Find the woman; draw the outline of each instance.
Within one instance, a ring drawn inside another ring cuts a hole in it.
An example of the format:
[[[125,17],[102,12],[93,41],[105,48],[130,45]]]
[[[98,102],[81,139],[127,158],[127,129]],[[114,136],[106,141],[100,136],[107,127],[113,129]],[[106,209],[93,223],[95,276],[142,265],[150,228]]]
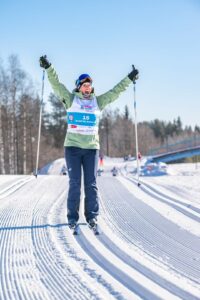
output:
[[[96,181],[99,152],[99,144],[98,125],[100,113],[105,107],[107,105],[117,99],[121,93],[128,87],[131,82],[137,79],[138,71],[135,69],[130,73],[111,90],[99,96],[95,96],[93,87],[92,86],[92,78],[87,74],[80,75],[76,82],[76,89],[71,94],[68,90],[59,80],[55,70],[45,55],[40,57],[40,66],[46,69],[49,81],[55,93],[62,102],[67,111],[67,119],[68,127],[64,144],[65,150],[65,157],[68,170],[69,180],[69,187],[67,203],[67,217],[70,228],[74,228],[78,222],[79,216],[80,197],[81,185],[81,170],[83,167],[84,180],[85,202],[84,211],[86,220],[90,227],[95,227],[97,223],[97,217],[99,213],[99,206],[98,191]]]

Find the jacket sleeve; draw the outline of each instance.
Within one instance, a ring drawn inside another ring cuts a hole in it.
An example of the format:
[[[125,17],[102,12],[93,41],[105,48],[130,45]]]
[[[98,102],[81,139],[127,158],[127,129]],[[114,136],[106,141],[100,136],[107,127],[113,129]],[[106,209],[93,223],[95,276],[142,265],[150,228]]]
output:
[[[49,81],[56,96],[59,97],[59,98],[64,105],[66,109],[70,107],[73,99],[73,94],[69,92],[67,88],[60,82],[57,74],[53,66],[52,65],[46,70],[47,72]]]
[[[127,76],[117,84],[114,88],[103,94],[99,96],[97,96],[97,99],[98,105],[101,111],[107,105],[111,103],[117,99],[122,92],[126,90],[126,89],[130,84],[132,82]]]

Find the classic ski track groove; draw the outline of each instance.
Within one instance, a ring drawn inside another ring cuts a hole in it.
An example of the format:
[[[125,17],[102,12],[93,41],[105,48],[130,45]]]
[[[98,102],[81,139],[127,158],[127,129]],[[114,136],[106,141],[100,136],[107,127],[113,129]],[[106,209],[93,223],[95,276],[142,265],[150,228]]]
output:
[[[154,187],[152,187],[149,183],[143,182],[145,181],[140,180],[141,184],[146,187],[150,190],[152,190],[156,194],[162,197],[172,201],[183,206],[184,207],[190,209],[190,210],[195,212],[199,214],[200,217],[200,209],[197,207],[193,205],[185,203],[185,202],[179,200],[174,197],[167,195],[167,196],[162,192],[158,190]]]
[[[66,225],[66,177],[39,176],[37,180],[32,181],[32,177],[28,177],[21,186],[9,183],[5,191],[10,191],[9,200],[2,198],[1,203],[0,252],[1,250],[0,265],[2,272],[1,280],[2,286],[3,300],[14,299],[34,300],[65,299],[72,297],[77,300],[96,299],[103,299],[102,295],[110,295],[110,299],[125,299],[120,292],[120,285],[124,284],[124,290],[128,289],[133,298],[138,300],[138,294],[143,300],[153,296],[153,299],[169,299],[166,295],[172,293],[170,299],[179,299],[190,300],[199,299],[195,295],[180,288],[164,279],[153,271],[144,270],[143,266],[137,263],[137,268],[133,258],[128,257],[124,249],[124,253],[115,241],[111,241],[106,232],[97,237],[85,224],[80,225],[80,235],[74,237]],[[148,208],[142,213],[132,206],[129,201],[123,201],[123,191],[116,188],[116,178],[110,180],[109,191],[105,191],[110,178],[106,177],[101,180],[105,190],[100,189],[102,200],[101,206],[112,231],[113,227],[120,238],[129,244],[133,244],[149,255],[160,260],[160,262],[195,283],[199,283],[200,271],[196,265],[190,258],[199,255],[198,250],[188,242],[177,240],[175,235],[168,236],[162,229],[151,222]],[[164,289],[165,296],[161,297],[157,291],[152,292],[144,287],[142,281],[138,282],[126,272],[126,264],[130,272],[139,272],[154,284],[160,283],[159,290]],[[122,265],[122,269],[107,260],[102,249],[112,252],[111,257]],[[137,217],[138,224],[135,220],[125,223],[124,216],[128,216],[130,213]],[[109,195],[116,196],[118,200],[113,206],[109,205]],[[154,237],[153,241],[149,240],[149,232],[144,228],[149,228]],[[105,272],[95,269],[97,263],[102,269],[102,265],[106,268]],[[179,250],[179,257],[173,253],[174,244]],[[27,244],[22,244],[19,239],[26,235]],[[119,281],[119,288],[112,284],[112,279]],[[93,285],[93,275],[100,279],[95,282],[95,289]],[[94,248],[95,240],[100,245],[99,250]],[[33,194],[39,190],[41,197],[37,198]],[[121,186],[117,180],[117,187]],[[1,194],[6,197],[6,192]],[[51,188],[56,185],[57,189]],[[123,202],[123,212],[121,206]],[[17,202],[18,206],[13,205]],[[34,289],[37,285],[39,288]]]
[[[68,266],[62,267],[62,262],[61,264],[59,254],[56,250],[50,238],[49,230],[42,230],[42,235],[38,235],[33,233],[33,238],[35,245],[35,249],[37,249],[37,255],[39,255],[40,259],[38,263],[44,275],[48,272],[48,276],[47,280],[45,284],[50,289],[53,294],[53,299],[66,299],[72,295],[74,299],[88,299],[83,295],[88,292],[84,286],[81,282],[80,278],[78,279],[73,278],[73,281],[71,278],[71,271]],[[47,216],[52,204],[51,202],[48,207],[42,207],[36,212],[35,217],[34,223],[38,224],[42,223],[44,216]],[[48,264],[51,260],[54,264]],[[61,197],[63,196],[61,193]]]
[[[106,234],[101,235],[99,238],[104,245],[105,246],[109,249],[118,257],[127,264],[129,265],[151,280],[153,279],[155,283],[159,284],[161,286],[178,297],[185,300],[190,299],[197,299],[193,295],[186,291],[184,291],[179,287],[158,275],[149,268],[138,263],[134,258],[124,251],[124,249],[120,248],[119,249],[119,244],[117,243],[109,237],[106,232]]]
[[[80,273],[85,273],[84,276],[87,276],[88,281],[91,285],[93,284],[97,285],[97,289],[101,296],[101,291],[106,295],[102,298],[97,296],[96,294],[94,299],[114,299],[124,300],[128,299],[123,297],[123,293],[127,294],[130,300],[131,298],[138,300],[138,296],[130,291],[125,287],[121,286],[121,282],[118,282],[117,287],[111,285],[115,284],[115,278],[104,270],[102,270],[102,267],[96,264],[91,256],[82,247],[79,240],[82,234],[81,233],[83,227],[85,231],[88,230],[88,232],[91,236],[92,240],[95,241],[95,236],[93,232],[88,227],[85,222],[81,224],[79,221],[79,234],[74,236],[69,228],[65,229],[64,227],[60,228],[60,232],[56,232],[56,240],[61,239],[66,241],[62,246],[63,249],[55,242],[55,246],[59,248],[61,255],[67,252],[71,253],[71,257],[73,258],[75,262]],[[60,203],[57,201],[52,208],[54,212],[56,218],[56,222],[62,222],[59,219],[63,213],[66,200],[65,200]],[[97,282],[91,283],[91,278],[98,278]],[[90,241],[84,237],[85,243]],[[51,238],[55,240],[55,233]]]
[[[133,273],[135,274],[135,270],[130,268],[130,265],[123,261],[120,256],[118,256],[113,252],[108,249],[105,244],[101,238],[99,239],[100,235],[96,237],[99,241],[98,245],[102,244],[102,246],[98,247],[91,244],[92,237],[93,233],[87,228],[82,228],[80,236],[77,240],[85,252],[89,254],[93,260],[97,262],[100,265],[111,275],[117,280],[118,280],[131,291],[143,299],[170,299],[180,299],[167,292],[167,296],[163,296],[166,292],[166,290],[161,292],[162,297],[158,296],[159,292],[155,293],[150,289],[146,288],[142,283],[142,280],[138,281],[134,279],[131,270],[134,271]],[[110,261],[105,257],[104,253],[101,249],[102,247],[106,247],[110,257],[112,252],[112,260]],[[119,267],[115,265],[115,260],[122,266]],[[163,289],[160,286],[159,288],[161,290]],[[152,283],[153,285],[153,280]]]
[[[1,252],[1,262],[5,261],[5,267],[1,269],[5,271],[5,287],[4,292],[6,296],[7,294],[7,299],[36,299],[29,292],[25,287],[25,281],[21,280],[20,276],[22,275],[18,272],[18,268],[20,268],[24,263],[24,258],[20,261],[17,255],[18,255],[22,254],[15,248],[14,248],[16,236],[13,234],[12,230],[5,230],[4,232],[3,230],[3,235],[4,239],[1,240],[1,245],[3,248]],[[12,209],[13,213],[4,214],[3,217],[5,217],[4,221],[7,226],[9,226],[11,222],[15,222],[19,219],[18,218],[14,213],[14,209]],[[20,280],[21,285],[16,286],[16,279]],[[14,296],[14,298],[12,296],[11,291],[13,292]],[[10,273],[9,270],[13,270]]]
[[[168,205],[187,216],[194,220],[198,222],[200,222],[200,210],[197,208],[193,206],[188,206],[187,204],[176,199],[165,195],[159,192],[154,188],[153,189],[150,185],[143,182],[142,183],[139,189],[141,189],[146,193],[151,196],[155,199]],[[128,179],[128,180],[137,184],[137,182],[135,179],[131,178],[125,178]]]
[[[35,199],[35,203],[28,203],[29,214],[31,214],[30,219],[22,219],[19,213],[15,214],[15,210],[12,206],[17,196],[17,192],[15,195],[3,211],[3,215],[1,217],[1,224],[3,224],[3,229],[1,226],[2,239],[1,237],[0,245],[2,249],[1,254],[1,260],[2,274],[5,274],[1,278],[3,287],[3,300],[8,299],[38,299],[65,299],[74,295],[72,299],[89,299],[92,294],[88,292],[89,288],[82,284],[81,279],[72,277],[71,270],[68,266],[62,265],[57,257],[58,254],[55,250],[49,238],[48,227],[38,227],[45,223],[45,218],[43,217],[47,215],[56,196],[54,193],[54,198],[51,197],[51,201],[41,201],[41,199]],[[32,244],[37,271],[40,273],[40,285],[44,286],[38,293],[34,294],[34,291],[30,289],[30,283],[24,277],[25,275],[20,273],[19,269],[25,266],[28,262],[24,260],[24,253],[29,250],[25,245],[17,250],[18,241],[15,242],[17,233],[28,234]],[[41,194],[46,193],[48,198],[48,193],[44,182],[49,180],[51,185],[51,179],[46,177],[38,179],[41,190]],[[23,209],[26,204],[26,197],[21,201],[19,194],[18,199],[20,205],[17,210]],[[29,225],[22,225],[20,229],[20,224],[28,221]],[[34,217],[31,224],[32,213]],[[17,224],[17,230],[13,229]],[[26,229],[32,233],[26,233]],[[65,184],[62,189],[66,190]],[[31,181],[31,185],[35,186]],[[12,267],[12,260],[14,265]],[[51,196],[49,191],[49,197]],[[61,194],[63,195],[63,190]]]
[[[140,177],[140,182],[141,186],[140,187],[144,192],[153,197],[153,198],[170,206],[189,217],[199,222],[200,222],[200,209],[193,205],[189,204],[189,205],[185,202],[168,195],[165,194],[149,184],[149,183],[144,182]],[[126,174],[125,173],[122,167],[120,170],[120,175],[128,180],[132,182],[137,186],[138,182],[131,174],[131,176]]]
[[[162,193],[163,197],[159,196],[157,196],[162,194],[158,191],[157,195],[156,194],[156,189],[154,189],[154,193],[153,194],[149,192],[149,190],[145,189],[143,186],[147,184],[143,183],[145,184],[142,183],[142,187],[139,187],[143,192],[147,194],[153,198],[170,206],[178,211],[182,213],[186,216],[191,218],[191,219],[196,221],[199,222],[200,220],[200,218],[196,219],[196,216],[193,215],[193,213],[188,214],[185,210],[181,208],[181,210],[175,206],[170,202],[164,200],[164,199],[168,199],[168,196],[164,196]],[[131,182],[133,182],[137,187],[137,181],[133,179],[131,179],[127,177],[125,177],[125,179]],[[192,245],[190,242],[189,244],[187,239],[185,239],[184,242],[185,245],[187,245],[187,247],[191,247]],[[175,201],[175,198],[173,198],[174,200],[172,201]],[[194,251],[196,250],[194,249],[193,249]],[[199,255],[199,250],[198,253]],[[147,188],[149,189],[149,187]],[[171,197],[170,199],[172,199]],[[195,213],[196,215],[196,212]]]
[[[156,227],[150,220],[150,216],[142,214],[133,207],[126,201],[122,211],[117,205],[107,205],[103,213],[108,215],[116,229],[127,242],[133,243],[144,251],[156,258],[160,259],[160,255],[162,252],[162,257],[170,258],[171,262],[178,264],[176,267],[170,264],[166,264],[174,269],[182,275],[187,277],[191,280],[193,280],[197,283],[199,283],[200,277],[200,271],[195,261],[188,263],[189,260],[195,255],[199,255],[199,250],[194,251],[194,249],[187,248],[187,245],[183,245],[176,240],[172,235],[168,236],[166,232],[163,232],[161,228]],[[106,194],[106,182],[110,187],[109,194],[113,195],[122,199],[124,198],[123,192],[118,189],[120,184],[119,180],[113,188],[113,186],[107,177],[104,181],[103,185],[104,187],[104,192],[102,188],[100,190],[102,193],[104,200],[109,198],[108,194]],[[130,225],[128,222],[124,225],[125,216],[129,214],[131,210],[133,215],[137,216],[138,222],[133,221]],[[175,244],[179,246],[179,255],[174,254],[174,248]],[[149,233],[144,231],[144,225],[151,230]],[[136,241],[142,242],[143,246],[142,248]],[[182,259],[178,257],[182,254]],[[161,262],[166,263],[165,260]],[[153,236],[153,239],[149,238]],[[113,184],[116,182],[114,180]],[[189,237],[189,233],[187,236]]]
[[[15,181],[11,184],[7,186],[3,189],[0,192],[0,199],[2,199],[14,193],[15,192],[28,182],[34,179],[34,177],[33,176],[29,177],[31,176],[26,176],[22,179],[20,179]]]
[[[22,178],[22,177],[26,177],[26,175],[3,175],[2,179],[1,177],[0,185],[0,189],[1,193],[3,189],[4,191],[5,187],[6,189],[13,184],[14,184],[18,181],[20,180],[21,182]]]
[[[92,241],[94,235],[91,231],[91,230],[84,226],[80,226],[80,234],[77,238],[76,236],[76,241],[80,244],[83,249],[88,255],[88,252],[94,261],[96,256],[97,258],[98,256],[98,252],[97,250],[95,254],[95,249],[93,248],[91,244],[91,239]],[[184,291],[179,288],[168,282],[169,288],[168,286],[168,291],[176,292],[174,293],[178,296],[181,296],[182,299],[197,299],[196,297],[191,294]],[[140,288],[135,292],[140,294],[140,297],[142,294],[142,299],[145,299],[145,290],[141,285]],[[100,264],[104,264],[104,268],[108,263],[107,261],[102,255]],[[104,244],[102,237],[105,235],[101,235],[96,237],[97,239],[101,241],[104,246],[106,246],[105,242]],[[115,277],[113,273],[112,268],[111,268],[107,270],[111,275]],[[152,274],[152,278],[154,278],[155,274]],[[157,295],[154,295],[154,299],[156,299]],[[162,285],[164,286],[167,281]],[[82,234],[83,235],[85,236],[83,238]],[[123,256],[122,254],[121,252],[121,256]],[[124,285],[126,285],[125,283],[124,281]],[[118,272],[120,272],[119,269]],[[121,259],[119,256],[118,257]],[[115,274],[117,273],[116,271]],[[91,250],[92,247],[92,251]]]

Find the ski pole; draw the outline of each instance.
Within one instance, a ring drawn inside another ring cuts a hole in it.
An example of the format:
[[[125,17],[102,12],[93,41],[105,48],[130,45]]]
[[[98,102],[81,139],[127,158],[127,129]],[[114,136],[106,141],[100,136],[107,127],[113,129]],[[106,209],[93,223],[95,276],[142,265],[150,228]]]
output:
[[[138,181],[137,185],[139,186],[141,185],[139,181],[139,162],[138,151],[139,153],[138,148],[138,140],[137,123],[137,119],[136,102],[136,80],[135,78],[133,82],[134,98],[134,109],[135,125],[135,135],[136,151],[137,167],[137,183]],[[135,69],[134,64],[133,66],[132,64],[133,70]]]
[[[44,84],[45,74],[45,70],[43,70],[42,79],[42,89],[41,94],[40,109],[39,120],[38,137],[37,151],[36,162],[36,167],[35,176],[37,179],[38,171],[39,157],[40,147],[41,131],[42,115],[43,98],[44,96]]]

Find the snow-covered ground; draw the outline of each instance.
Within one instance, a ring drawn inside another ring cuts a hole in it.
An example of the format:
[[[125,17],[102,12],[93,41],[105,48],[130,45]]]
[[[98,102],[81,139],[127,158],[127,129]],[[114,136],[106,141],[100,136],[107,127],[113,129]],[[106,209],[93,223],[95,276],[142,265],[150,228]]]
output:
[[[104,165],[104,170],[98,178],[101,209],[99,218],[100,236],[95,236],[87,226],[83,214],[84,209],[82,200],[79,232],[79,236],[73,236],[67,225],[66,214],[66,201],[68,185],[68,176],[59,175],[64,164],[64,159],[59,159],[42,170],[42,174],[52,175],[39,175],[37,179],[33,176],[0,176],[0,299],[53,299],[125,299],[129,300],[136,299],[200,299],[200,165],[190,164],[169,165],[165,176],[149,176],[141,176],[138,188],[138,178],[133,171],[135,167],[135,161],[124,161],[118,158],[114,159],[105,158]],[[111,170],[115,165],[119,169],[119,176],[112,176]]]

